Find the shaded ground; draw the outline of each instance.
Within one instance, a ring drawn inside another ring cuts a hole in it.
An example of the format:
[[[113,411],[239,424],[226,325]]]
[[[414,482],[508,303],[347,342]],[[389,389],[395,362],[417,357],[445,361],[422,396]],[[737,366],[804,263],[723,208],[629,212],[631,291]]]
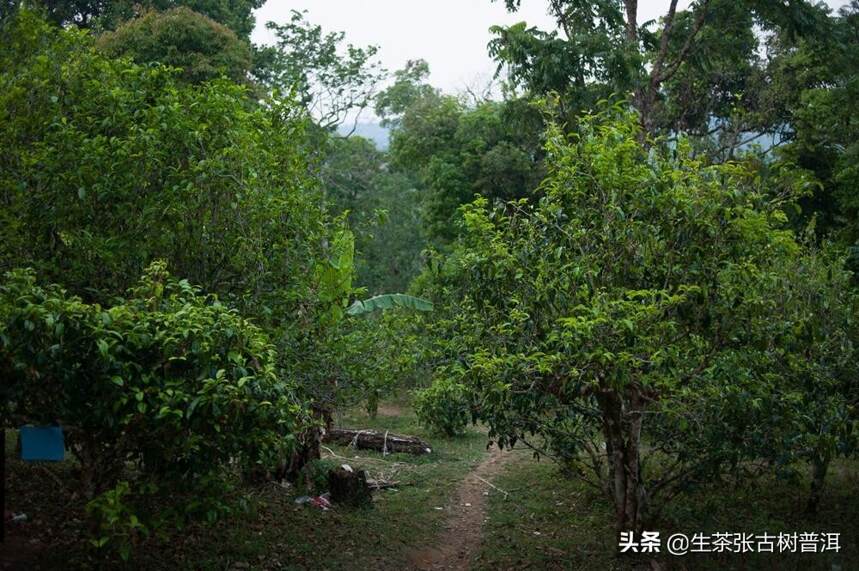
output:
[[[840,532],[841,552],[801,554],[730,553],[671,556],[662,552],[656,558],[618,556],[610,505],[604,497],[578,480],[563,478],[552,462],[528,462],[509,463],[493,483],[510,492],[508,500],[499,495],[489,496],[488,519],[484,527],[484,541],[473,569],[486,570],[536,569],[589,571],[594,570],[704,571],[743,570],[789,571],[859,571],[859,461],[840,461],[832,471],[818,516],[806,516],[804,509],[808,491],[807,482],[790,482],[767,478],[741,485],[730,479],[713,483],[669,504],[661,520],[648,528],[659,532],[664,539],[674,533],[685,534],[727,532],[731,533]]]
[[[82,543],[84,500],[73,492],[77,476],[72,463],[35,463],[25,464],[16,459],[17,432],[6,431],[7,470],[6,481],[6,509],[14,514],[25,514],[26,521],[19,523],[6,523],[6,542],[0,545],[0,570],[28,570],[42,568],[62,568],[63,561],[62,554]]]
[[[841,533],[842,553],[788,556],[731,554],[643,559],[618,557],[610,506],[604,498],[577,480],[562,478],[551,461],[533,462],[526,451],[486,451],[486,435],[474,430],[459,439],[442,439],[420,427],[408,407],[384,406],[374,421],[359,410],[346,414],[342,424],[417,435],[431,442],[434,453],[418,457],[402,454],[387,455],[332,446],[310,474],[308,486],[323,485],[326,469],[344,463],[367,470],[370,476],[401,482],[397,489],[376,493],[372,508],[323,510],[297,505],[294,499],[310,490],[271,484],[237,490],[235,504],[247,506],[213,525],[195,524],[162,540],[154,535],[138,546],[137,555],[127,564],[95,554],[87,548],[83,500],[74,494],[74,464],[24,465],[13,458],[14,445],[9,444],[8,508],[28,515],[26,523],[9,527],[10,542],[0,549],[0,570],[113,569],[187,569],[204,570],[267,569],[492,570],[501,569],[596,570],[786,570],[850,571],[859,567],[859,461],[838,463],[832,471],[818,517],[809,518],[803,512],[808,483],[765,479],[740,485],[732,480],[715,482],[673,503],[655,529],[664,534],[727,531],[761,533],[824,531]]]
[[[28,515],[28,522],[14,528],[12,542],[0,550],[0,568],[28,570],[87,569],[409,569],[409,556],[418,546],[428,545],[443,533],[447,512],[434,508],[447,505],[465,476],[487,456],[485,434],[473,431],[461,438],[445,440],[420,427],[409,409],[398,416],[387,416],[394,408],[387,408],[373,421],[361,411],[353,411],[343,418],[344,425],[383,429],[420,436],[432,444],[433,453],[417,457],[405,454],[389,455],[337,446],[329,447],[310,479],[322,484],[327,469],[346,462],[356,469],[366,469],[370,477],[399,481],[397,489],[376,493],[372,508],[323,510],[294,504],[295,497],[311,491],[271,484],[240,489],[236,494],[248,507],[212,525],[195,524],[164,539],[153,536],[140,545],[133,560],[126,564],[116,559],[106,560],[87,549],[83,502],[73,495],[74,467],[68,463],[37,468],[10,458],[9,508]]]

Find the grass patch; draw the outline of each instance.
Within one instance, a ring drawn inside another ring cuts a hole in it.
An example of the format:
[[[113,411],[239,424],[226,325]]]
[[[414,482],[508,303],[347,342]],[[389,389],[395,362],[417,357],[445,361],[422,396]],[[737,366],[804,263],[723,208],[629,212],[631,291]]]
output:
[[[661,570],[757,570],[788,571],[797,570],[845,571],[859,568],[859,462],[838,462],[833,466],[818,516],[808,516],[804,511],[808,491],[807,482],[790,482],[767,478],[738,484],[732,481],[716,482],[676,500],[666,508],[661,521],[647,528],[659,532],[663,540],[674,533],[725,533],[840,532],[841,553],[774,554],[764,553],[730,553],[672,556],[662,553],[655,557],[617,556],[611,505],[605,498],[578,480],[563,478],[555,465],[547,461],[536,462],[524,459],[511,465],[495,481],[497,486],[511,493],[507,500],[502,494],[491,494],[478,569],[522,569],[531,568],[581,570],[650,569],[650,559],[655,559]]]
[[[481,570],[504,569],[573,569],[604,570],[619,569],[614,559],[614,536],[610,505],[579,481],[560,476],[556,465],[549,461],[534,461],[523,451],[522,458],[510,463],[504,472],[493,481],[496,486],[509,493],[507,497],[500,493],[490,493],[488,518],[484,525],[484,540],[475,567]]]

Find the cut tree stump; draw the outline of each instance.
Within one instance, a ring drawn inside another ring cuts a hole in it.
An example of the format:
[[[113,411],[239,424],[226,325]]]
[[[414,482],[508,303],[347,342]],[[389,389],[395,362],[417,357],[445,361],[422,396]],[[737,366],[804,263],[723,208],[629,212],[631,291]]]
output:
[[[348,429],[342,428],[333,428],[324,434],[324,442],[330,442],[354,447],[360,449],[370,449],[390,453],[403,452],[417,455],[426,454],[432,451],[430,445],[419,438],[412,436],[394,434],[386,431]]]
[[[354,506],[364,506],[372,503],[371,490],[366,478],[366,473],[362,470],[354,471],[345,469],[343,466],[329,470],[328,477],[329,491],[331,495],[331,502],[339,504],[346,504]]]

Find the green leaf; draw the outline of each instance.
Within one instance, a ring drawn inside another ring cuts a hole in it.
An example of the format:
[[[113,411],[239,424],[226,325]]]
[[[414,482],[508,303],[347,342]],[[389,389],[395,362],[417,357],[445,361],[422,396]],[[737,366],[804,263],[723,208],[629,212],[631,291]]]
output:
[[[410,309],[417,311],[429,312],[434,310],[433,303],[425,299],[398,293],[396,294],[384,294],[373,297],[366,300],[357,300],[347,309],[346,314],[354,316],[364,314],[380,310],[391,309],[398,307]]]

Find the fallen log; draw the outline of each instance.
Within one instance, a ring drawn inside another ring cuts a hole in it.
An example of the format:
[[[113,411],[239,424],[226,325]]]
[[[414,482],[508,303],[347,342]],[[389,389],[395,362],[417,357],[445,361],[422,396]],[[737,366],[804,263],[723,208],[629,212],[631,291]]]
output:
[[[360,449],[370,449],[380,451],[386,454],[400,452],[418,455],[430,453],[432,451],[430,445],[419,438],[412,436],[394,434],[387,431],[365,430],[338,428],[332,428],[325,433],[322,441],[349,446]]]

